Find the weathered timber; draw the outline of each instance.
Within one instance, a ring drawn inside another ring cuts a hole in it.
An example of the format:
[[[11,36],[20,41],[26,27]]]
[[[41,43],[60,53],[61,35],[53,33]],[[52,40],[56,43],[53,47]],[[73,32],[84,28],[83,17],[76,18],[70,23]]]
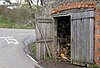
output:
[[[47,55],[46,56],[47,52],[50,58],[51,56],[52,49],[50,45],[53,43],[53,38],[52,40],[53,36],[52,35],[53,33],[52,26],[53,28],[52,23],[52,19],[48,19],[48,16],[47,18],[43,19],[45,18],[38,18],[37,17],[36,22],[37,20],[36,27],[37,41],[36,41],[38,45],[39,42],[40,46],[41,44],[40,49],[43,49],[40,51],[37,50],[37,56],[39,51],[40,52],[41,56],[37,59],[41,60],[39,59],[45,59]],[[41,48],[41,47],[42,47],[43,48]],[[43,52],[42,53],[42,51],[43,51]]]
[[[71,61],[75,61],[88,62],[93,63],[93,40],[94,42],[93,35],[94,35],[93,32],[94,31],[93,28],[93,22],[92,23],[91,20],[93,21],[94,20],[94,18],[90,16],[93,16],[95,14],[91,11],[88,12],[77,13],[73,13],[72,24],[72,34],[71,32],[72,36],[71,34],[72,38],[72,48],[71,52],[72,50],[71,54],[72,52],[71,56],[72,55],[71,59],[73,60]],[[84,17],[88,17],[87,16],[91,18],[86,18]]]
[[[42,27],[41,28],[39,24],[37,24],[38,27],[41,34],[41,37],[44,38],[45,37],[43,32]],[[49,49],[46,41],[44,41],[45,43],[45,45],[47,49],[49,56],[50,57],[51,57],[50,50]],[[45,49],[44,48],[44,50],[45,50]]]
[[[99,43],[100,45],[99,36],[100,38],[99,34],[97,35],[93,34],[100,30],[100,26],[96,24],[98,23],[99,24],[100,15],[100,3],[95,0],[56,0],[58,1],[52,0],[43,0],[43,9],[42,11],[43,17],[37,18],[38,20],[38,24],[36,27],[37,41],[37,58],[41,59],[41,55],[45,60],[47,52],[49,54],[50,54],[49,56],[54,58],[56,56],[57,58],[57,55],[60,51],[60,47],[64,45],[58,42],[58,37],[57,32],[58,21],[55,19],[57,18],[69,16],[71,17],[70,21],[71,27],[71,60],[72,64],[73,62],[78,65],[83,65],[89,63],[91,63],[90,64],[95,62],[94,60],[96,59],[96,63],[99,63],[100,65],[100,59],[99,59],[100,54],[97,53],[99,53],[98,50],[100,48]],[[98,7],[99,9],[97,10],[95,15],[95,8]],[[51,16],[52,19],[48,19],[48,16]],[[95,26],[95,30],[94,28]],[[66,22],[67,24],[67,21]],[[97,39],[94,39],[95,38]]]
[[[54,41],[52,40],[54,39],[39,39],[35,42],[39,43],[50,42]]]

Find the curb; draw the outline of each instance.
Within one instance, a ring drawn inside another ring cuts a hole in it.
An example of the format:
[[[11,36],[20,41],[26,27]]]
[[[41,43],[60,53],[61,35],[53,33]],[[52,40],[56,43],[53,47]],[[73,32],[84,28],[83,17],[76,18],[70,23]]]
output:
[[[24,51],[25,53],[27,57],[28,57],[34,62],[34,66],[37,68],[45,68],[41,66],[40,66],[36,60],[31,56],[32,55],[27,52],[30,52],[25,50],[28,50],[26,46],[24,49]]]

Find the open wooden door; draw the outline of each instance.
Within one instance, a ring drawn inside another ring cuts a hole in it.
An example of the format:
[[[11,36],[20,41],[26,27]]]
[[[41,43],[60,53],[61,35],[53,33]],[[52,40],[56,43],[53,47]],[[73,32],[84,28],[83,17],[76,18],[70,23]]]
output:
[[[42,18],[37,18],[36,21],[36,41],[37,39],[36,44],[37,48],[36,57],[38,60],[43,59],[45,59],[47,55],[50,57],[53,55],[54,54],[52,54],[54,50],[53,45],[53,20],[51,18],[47,18],[41,17]]]
[[[74,13],[72,14],[71,25],[71,61],[72,63],[76,62],[83,63],[94,63],[94,11],[85,11],[83,12],[78,13]]]

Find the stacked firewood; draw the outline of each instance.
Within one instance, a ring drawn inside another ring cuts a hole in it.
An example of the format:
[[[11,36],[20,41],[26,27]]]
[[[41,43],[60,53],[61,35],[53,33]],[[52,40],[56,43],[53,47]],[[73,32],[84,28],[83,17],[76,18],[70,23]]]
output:
[[[59,55],[61,60],[70,61],[71,59],[71,48],[70,39],[69,38],[71,37],[67,37],[67,39],[63,40],[67,42],[60,43],[60,50]]]
[[[70,44],[66,44],[65,46],[61,48],[60,55],[61,59],[63,59],[67,61],[70,61],[71,57],[71,51],[70,53],[71,45]]]

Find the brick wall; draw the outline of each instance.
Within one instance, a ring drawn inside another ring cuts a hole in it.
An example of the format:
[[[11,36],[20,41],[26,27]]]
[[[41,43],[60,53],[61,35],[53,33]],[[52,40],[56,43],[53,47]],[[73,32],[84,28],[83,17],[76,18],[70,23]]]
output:
[[[58,8],[53,8],[51,14],[54,14],[62,11],[65,10],[77,9],[82,8],[95,8],[96,6],[95,7],[96,3],[97,2],[74,2],[76,3],[71,3],[62,5],[57,7]]]
[[[100,7],[97,7],[95,13],[95,60],[96,64],[100,64]]]

